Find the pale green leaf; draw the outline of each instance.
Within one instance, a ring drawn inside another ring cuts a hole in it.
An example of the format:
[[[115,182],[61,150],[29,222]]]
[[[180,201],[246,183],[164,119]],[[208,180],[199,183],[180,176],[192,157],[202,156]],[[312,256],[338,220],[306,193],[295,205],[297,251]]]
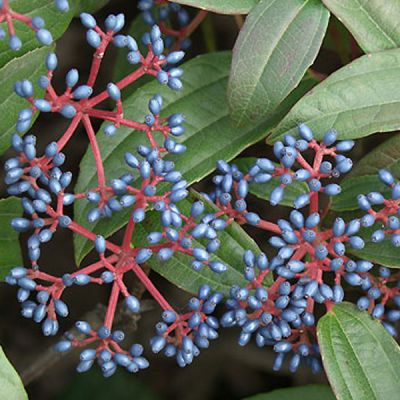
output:
[[[9,361],[4,353],[3,349],[0,346],[0,398],[6,400],[27,400],[28,398],[23,385],[20,378],[15,370]]]
[[[325,370],[334,392],[338,400],[384,400],[397,398],[400,391],[400,350],[398,345],[381,324],[378,320],[373,319],[368,313],[359,311],[354,305],[344,303],[339,305],[335,305],[332,310],[319,320],[317,332],[320,349]]]
[[[228,91],[228,97],[232,117],[239,126],[254,122],[273,113],[276,108],[299,83],[303,76],[318,54],[327,26],[330,12],[317,0],[261,0],[259,4],[250,12],[239,35],[233,51],[233,58]]]
[[[352,34],[360,46],[366,53],[373,52],[400,47],[400,26],[398,22],[400,18],[400,2],[397,0],[385,0],[383,4],[381,0],[321,0],[330,10],[347,28]]]
[[[183,5],[187,5],[221,14],[245,14],[249,13],[252,8],[257,4],[259,0],[176,0],[175,2]]]
[[[376,132],[386,132],[395,130],[400,127],[400,115],[398,111],[400,104],[400,49],[394,49],[363,56],[337,71],[315,87],[311,92],[297,103],[268,138],[268,142],[272,143],[282,138],[285,133],[297,135],[297,125],[302,122],[307,124],[314,132],[317,138],[321,138],[328,129],[335,128],[338,132],[340,139],[358,138],[367,136]]]

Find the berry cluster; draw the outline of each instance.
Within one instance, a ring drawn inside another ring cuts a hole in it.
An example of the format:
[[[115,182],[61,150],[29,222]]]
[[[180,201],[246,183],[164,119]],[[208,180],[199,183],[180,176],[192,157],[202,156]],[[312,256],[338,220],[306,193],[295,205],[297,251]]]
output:
[[[191,40],[189,37],[191,34],[204,19],[207,15],[207,11],[199,11],[195,17],[191,20],[188,11],[180,5],[167,0],[139,0],[138,7],[141,12],[143,20],[147,25],[152,26],[155,24],[159,25],[162,32],[165,36],[165,43],[167,48],[176,50],[179,49],[187,50],[191,45]],[[172,26],[176,24],[176,28]]]
[[[323,304],[329,310],[333,304],[342,302],[345,294],[343,284],[369,291],[368,295],[359,299],[358,306],[362,309],[368,309],[374,317],[387,320],[383,324],[392,335],[396,335],[395,326],[390,324],[400,319],[400,295],[399,273],[391,275],[389,269],[380,267],[378,278],[372,273],[373,265],[370,261],[353,259],[349,254],[349,249],[360,250],[366,245],[359,232],[363,227],[370,226],[376,221],[387,221],[387,234],[392,234],[392,243],[397,244],[396,234],[400,233],[397,218],[389,214],[398,214],[399,204],[398,187],[388,172],[380,171],[381,180],[392,188],[392,200],[384,200],[383,195],[374,193],[359,198],[361,207],[369,212],[367,216],[346,222],[340,217],[335,219],[330,229],[321,224],[329,209],[329,201],[322,211],[322,195],[329,197],[340,194],[340,186],[331,180],[351,170],[352,161],[342,153],[352,150],[354,142],[349,140],[336,142],[337,135],[334,130],[327,131],[320,144],[315,140],[312,131],[303,123],[299,128],[299,139],[286,134],[282,142],[276,142],[273,149],[278,163],[262,157],[244,173],[235,166],[220,160],[217,166],[220,173],[214,177],[215,189],[208,197],[230,221],[251,225],[272,233],[268,243],[276,250],[276,255],[269,260],[264,254],[255,255],[249,250],[244,255],[244,276],[248,283],[245,287],[233,286],[226,304],[228,311],[222,316],[221,325],[227,327],[240,326],[239,344],[244,346],[254,334],[258,347],[270,345],[277,354],[274,369],[280,368],[287,353],[291,353],[288,369],[295,372],[302,359],[316,372],[321,368],[318,346],[316,342],[315,313],[317,304]],[[270,193],[270,204],[275,205],[281,203],[285,195],[285,188],[297,181],[308,184],[306,190],[294,200],[288,220],[280,219],[276,223],[264,220],[258,214],[248,210],[246,199],[251,185],[259,185],[270,181],[278,184]],[[394,307],[385,314],[385,304],[391,299]],[[384,204],[385,208],[379,212],[373,210],[372,205]],[[271,286],[267,287],[266,277],[272,275],[274,279]],[[373,238],[379,236],[375,231]]]
[[[182,51],[170,52],[167,56],[163,56],[164,44],[158,25],[152,27],[147,40],[147,54],[141,54],[134,38],[119,34],[124,25],[124,15],[111,15],[105,19],[105,31],[100,28],[92,15],[82,13],[81,20],[87,31],[86,40],[95,50],[89,76],[85,84],[79,84],[79,72],[74,68],[66,74],[66,91],[61,94],[56,93],[51,81],[57,65],[57,56],[50,52],[46,59],[47,75],[39,78],[38,85],[46,91],[41,99],[34,96],[34,84],[28,80],[16,82],[14,91],[31,105],[20,112],[16,127],[18,134],[28,130],[35,112],[58,113],[71,122],[59,139],[47,145],[43,155],[37,153],[35,135],[13,136],[11,145],[18,154],[5,163],[8,194],[21,196],[25,216],[12,220],[12,225],[18,232],[30,232],[27,244],[31,266],[13,268],[5,281],[18,287],[17,297],[22,307],[22,315],[41,324],[44,336],[54,336],[59,330],[59,318],[68,316],[68,307],[61,298],[66,288],[91,284],[112,286],[103,326],[94,331],[86,321],[79,321],[76,326],[83,338],[68,333],[56,347],[58,351],[66,351],[73,347],[96,346],[82,351],[78,371],[87,371],[97,361],[105,376],[111,376],[119,364],[132,373],[147,367],[148,363],[142,356],[142,347],[136,344],[127,352],[119,346],[125,334],[112,328],[119,298],[123,298],[123,306],[132,313],[140,312],[140,299],[126,287],[125,276],[133,273],[164,310],[163,319],[170,325],[157,324],[157,338],[152,340],[152,350],[158,352],[163,346],[159,339],[165,340],[167,356],[175,355],[179,365],[189,364],[200,348],[208,347],[208,341],[216,337],[217,320],[210,315],[222,297],[204,286],[200,291],[199,298],[190,300],[188,313],[178,314],[154,285],[142,267],[153,256],[164,262],[179,252],[193,258],[192,267],[198,270],[206,266],[216,273],[225,272],[226,266],[210,257],[219,248],[218,231],[225,229],[225,222],[216,215],[207,213],[201,201],[194,201],[189,215],[184,215],[177,204],[188,196],[187,183],[171,161],[164,161],[162,156],[167,153],[178,155],[186,148],[174,139],[184,133],[184,118],[182,114],[174,114],[166,118],[159,117],[164,100],[156,93],[149,101],[149,112],[142,122],[124,118],[121,90],[146,74],[156,77],[158,81],[174,90],[181,89],[182,69],[172,67],[185,55]],[[50,241],[59,229],[67,229],[92,241],[98,254],[98,261],[76,271],[57,276],[44,272],[40,263],[41,248]],[[114,135],[120,126],[129,127],[148,141],[124,155],[128,171],[120,177],[106,177],[100,151],[92,124],[93,118],[109,122],[104,131],[105,135]],[[61,170],[66,157],[62,151],[81,123],[85,129],[95,159],[98,184],[82,193],[74,193],[68,190],[72,177],[70,172]],[[70,217],[69,207],[76,201],[84,201],[93,205],[86,216],[89,222],[108,217],[124,209],[131,210],[122,243],[114,243],[80,225]],[[92,95],[104,54],[110,44],[128,51],[127,59],[130,64],[137,64],[138,68],[118,82],[108,84],[105,90],[96,95]],[[146,219],[150,210],[155,210],[160,219],[159,230],[149,233],[146,246],[133,248],[131,244],[136,226]],[[107,99],[115,102],[115,111],[109,111],[96,107]],[[192,246],[192,238],[202,240],[204,247]]]
[[[370,239],[372,243],[378,243],[388,238],[393,247],[400,247],[400,224],[399,220],[400,200],[400,182],[396,182],[394,176],[388,171],[383,169],[378,172],[378,177],[388,190],[388,197],[386,193],[372,192],[366,195],[360,194],[358,197],[358,202],[360,209],[367,212],[361,219],[361,223],[363,227],[372,229],[372,233]],[[379,267],[378,274],[366,276],[360,286],[367,294],[359,298],[357,305],[362,310],[367,310],[374,317],[382,320],[384,326],[393,336],[397,336],[397,331],[395,326],[396,322],[400,320],[400,286],[399,273],[393,273],[389,268]]]
[[[226,302],[227,310],[220,321],[223,327],[240,327],[241,331],[238,342],[242,346],[247,345],[254,334],[257,346],[262,347],[269,345],[278,353],[273,366],[274,370],[279,370],[283,362],[286,353],[293,352],[289,364],[289,371],[296,372],[302,358],[308,364],[315,373],[321,369],[318,347],[314,345],[315,339],[315,319],[313,313],[313,297],[316,291],[324,290],[311,280],[304,278],[297,283],[292,285],[288,279],[278,276],[272,286],[266,287],[265,280],[266,276],[274,271],[263,252],[257,256],[252,251],[247,251],[244,256],[245,268],[244,276],[249,283],[245,287],[233,286],[230,292],[230,296]],[[293,261],[293,267],[297,263]]]
[[[17,21],[25,25],[35,32],[36,38],[42,45],[50,45],[53,41],[52,35],[45,27],[45,21],[40,16],[30,17],[17,12],[10,7],[9,0],[0,0],[0,23],[6,23],[8,32],[9,39],[8,41],[10,49],[17,51],[22,47],[21,39],[17,36],[14,21]],[[4,40],[7,35],[6,31],[2,28],[0,28],[0,40]]]
[[[200,349],[209,347],[209,341],[217,338],[219,323],[218,319],[211,315],[223,297],[221,293],[211,293],[211,289],[208,285],[204,285],[199,288],[198,297],[191,298],[188,302],[188,311],[186,314],[178,315],[173,311],[169,310],[165,310],[162,315],[163,321],[156,324],[156,333],[158,334],[151,339],[150,344],[153,352],[157,353],[164,350],[164,354],[168,357],[175,357],[179,366],[183,367],[192,363],[194,357],[199,355]]]
[[[363,292],[356,305],[378,319],[393,336],[397,334],[395,324],[400,318],[400,274],[351,255],[365,246],[364,229],[372,229],[371,241],[377,243],[388,237],[394,246],[400,246],[400,185],[388,171],[381,170],[378,177],[389,190],[358,196],[358,202],[365,215],[347,222],[338,216],[328,228],[323,222],[329,211],[330,198],[341,193],[341,186],[334,181],[351,170],[353,161],[345,155],[355,146],[352,140],[337,141],[337,133],[330,129],[319,143],[305,124],[299,125],[299,138],[288,135],[273,145],[276,161],[260,157],[246,172],[222,160],[217,163],[218,174],[214,178],[215,190],[204,198],[219,209],[210,213],[202,201],[192,201],[189,213],[182,212],[181,202],[188,199],[188,185],[172,162],[162,158],[167,153],[177,156],[187,149],[178,140],[185,131],[183,114],[161,117],[163,102],[161,95],[155,94],[149,99],[147,115],[140,122],[125,118],[121,91],[144,75],[152,76],[172,90],[181,90],[183,70],[175,66],[183,59],[184,52],[176,49],[188,46],[187,37],[206,15],[200,12],[190,24],[188,14],[178,5],[161,0],[142,0],[139,4],[146,22],[153,27],[142,39],[148,50],[143,54],[132,36],[120,34],[125,22],[123,14],[107,16],[103,30],[91,14],[81,14],[81,21],[87,30],[86,39],[94,52],[88,79],[82,84],[77,69],[71,69],[65,77],[66,89],[59,95],[51,84],[58,59],[53,52],[46,57],[47,74],[40,77],[37,84],[46,93],[40,97],[35,96],[35,86],[29,79],[15,82],[15,92],[30,104],[19,113],[12,145],[18,154],[5,162],[8,194],[21,196],[25,215],[12,221],[13,229],[30,234],[27,243],[30,265],[14,267],[5,280],[18,288],[17,295],[23,316],[40,323],[44,336],[55,336],[59,330],[59,317],[68,317],[69,309],[61,297],[70,286],[110,285],[111,289],[103,325],[95,329],[86,321],[76,322],[77,336],[67,331],[55,349],[61,352],[82,347],[77,371],[85,372],[97,361],[105,377],[111,376],[119,365],[134,373],[149,366],[140,344],[134,344],[127,351],[121,347],[126,335],[115,327],[115,314],[119,304],[133,314],[141,311],[140,295],[127,287],[126,276],[133,274],[164,311],[149,344],[153,352],[175,358],[179,366],[186,366],[218,336],[219,327],[240,327],[239,344],[244,346],[254,337],[258,347],[271,346],[277,354],[273,369],[278,370],[287,357],[290,371],[296,371],[302,361],[316,373],[321,368],[315,325],[319,304],[329,310],[344,299],[346,285]],[[246,251],[243,258],[245,284],[232,286],[225,303],[226,309],[219,321],[213,314],[224,296],[206,285],[200,287],[197,296],[190,299],[182,313],[173,308],[150,279],[146,263],[156,257],[162,263],[182,254],[189,257],[191,267],[197,271],[208,267],[214,273],[224,273],[228,267],[212,256],[220,247],[219,232],[234,222],[248,224],[268,232],[273,257]],[[40,261],[42,248],[61,229],[67,229],[92,241],[97,254],[97,261],[82,268],[56,276],[43,271]],[[143,136],[143,144],[125,153],[126,173],[120,176],[106,176],[101,153],[92,124],[94,118],[105,122],[104,135],[114,136],[122,125]],[[64,149],[81,124],[86,132],[96,165],[97,184],[80,193],[69,190],[73,174],[62,169],[65,159]],[[287,186],[295,184],[305,190],[294,199],[288,218],[273,222],[248,209],[247,197],[253,185],[267,184],[276,183],[268,200],[273,207],[283,202]],[[87,220],[91,223],[128,209],[130,213],[121,242],[116,243],[82,226],[71,218],[70,206],[79,201],[90,203]],[[68,128],[46,147],[43,154],[38,154],[35,135],[18,136],[28,131],[35,113],[59,113],[69,121]],[[110,45],[127,51],[127,62],[135,66],[135,70],[117,82],[110,82],[103,91],[93,94],[104,55]],[[158,221],[143,246],[131,246],[138,225],[149,219],[150,212]],[[176,13],[179,31],[167,27],[168,13]],[[57,8],[67,12],[68,1],[56,1]],[[104,102],[115,104],[112,111],[100,106]],[[163,33],[171,38],[164,41]]]
[[[58,342],[55,347],[56,351],[61,352],[65,352],[71,349],[71,347],[81,347],[89,345],[94,342],[100,342],[96,349],[86,349],[81,352],[80,357],[80,361],[76,369],[80,373],[88,371],[92,366],[96,359],[104,377],[111,377],[115,372],[118,365],[123,367],[131,373],[135,373],[150,366],[147,360],[143,355],[143,347],[139,344],[133,344],[130,348],[129,352],[122,349],[119,344],[125,339],[125,334],[119,330],[112,331],[104,325],[95,332],[87,321],[77,321],[75,325],[78,332],[86,337],[82,340],[77,339],[74,334],[67,332],[64,335],[64,339]]]
[[[357,198],[360,209],[368,212],[361,220],[364,227],[373,227],[376,223],[380,223],[384,226],[374,231],[371,236],[371,242],[378,243],[384,240],[387,234],[390,238],[392,245],[396,247],[400,246],[400,222],[398,217],[400,206],[400,182],[395,182],[394,178],[390,172],[386,170],[380,170],[378,174],[380,181],[390,190],[390,198],[386,199],[384,194],[377,192],[371,192],[367,195],[361,194]],[[374,207],[379,209],[376,212]]]

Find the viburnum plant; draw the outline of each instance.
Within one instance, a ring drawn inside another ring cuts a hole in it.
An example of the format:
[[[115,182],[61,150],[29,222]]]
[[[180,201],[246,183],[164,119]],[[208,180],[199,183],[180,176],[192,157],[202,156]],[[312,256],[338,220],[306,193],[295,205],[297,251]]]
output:
[[[16,287],[22,316],[39,324],[45,336],[63,335],[53,347],[61,354],[79,347],[78,372],[85,372],[97,363],[105,377],[111,377],[120,365],[132,374],[148,367],[147,351],[174,358],[181,368],[188,365],[228,328],[236,328],[240,347],[254,341],[259,348],[269,348],[276,352],[272,370],[279,371],[285,362],[292,373],[305,364],[316,374],[324,368],[337,399],[395,398],[399,388],[400,349],[395,340],[400,313],[400,219],[400,196],[398,138],[396,132],[366,155],[364,137],[377,132],[395,132],[400,122],[394,107],[400,103],[400,31],[395,23],[400,15],[400,4],[394,0],[383,6],[374,1],[362,9],[368,19],[335,0],[255,0],[241,1],[209,0],[138,0],[139,17],[127,28],[124,13],[109,14],[101,23],[90,11],[96,7],[83,0],[73,7],[86,30],[86,42],[94,51],[88,74],[84,79],[75,67],[65,75],[65,90],[59,92],[53,83],[58,71],[57,50],[38,48],[15,58],[0,71],[13,85],[16,106],[0,105],[12,120],[4,123],[5,136],[11,140],[13,154],[4,161],[8,198],[0,202],[0,214],[16,216],[8,222],[15,231],[23,234],[25,263],[4,259],[1,265],[5,282]],[[183,64],[184,52],[192,47],[191,35],[210,12],[233,15],[240,31],[231,57],[227,52],[208,53]],[[108,286],[108,301],[101,325],[82,318],[67,332],[69,310],[64,294],[71,286]],[[144,290],[159,306],[162,314],[148,343],[132,343],[115,321],[120,310],[140,316]],[[39,45],[52,45],[53,39],[42,18],[18,12],[19,1],[0,1],[0,22],[6,22],[11,50],[24,50],[24,43],[18,37],[16,20],[34,31]],[[40,259],[48,243],[63,229],[74,234],[76,267],[60,274]],[[82,161],[76,186],[72,173],[65,169],[66,149],[82,127],[86,134],[89,148]],[[152,278],[151,268],[193,295],[184,306],[170,302]],[[39,114],[56,114],[68,122],[65,130],[54,132],[50,143],[42,143],[39,123],[31,127]],[[327,77],[313,65],[321,47],[338,55],[343,67]],[[125,55],[116,64],[114,76],[105,87],[99,82],[100,71],[112,46]],[[266,138],[265,157],[237,157],[245,148]],[[42,2],[62,18],[72,18],[69,1]],[[200,194],[190,189],[191,184],[213,173],[211,184]],[[32,64],[32,72],[15,70],[26,58],[44,61],[44,67]],[[344,25],[328,23],[331,11]],[[80,265],[90,252],[96,261]],[[127,97],[124,89],[140,87]],[[296,388],[287,392],[296,399]],[[146,76],[153,81],[141,84]]]

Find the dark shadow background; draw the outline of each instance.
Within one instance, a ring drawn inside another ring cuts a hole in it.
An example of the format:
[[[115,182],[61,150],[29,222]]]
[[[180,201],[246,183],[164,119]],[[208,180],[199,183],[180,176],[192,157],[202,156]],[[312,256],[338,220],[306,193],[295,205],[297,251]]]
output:
[[[81,376],[74,371],[78,356],[65,359],[49,369],[26,387],[31,400],[70,399],[149,399],[171,399],[189,400],[238,399],[277,388],[305,384],[327,382],[324,374],[314,376],[304,367],[293,375],[284,367],[279,373],[271,372],[274,354],[267,349],[258,349],[253,344],[241,349],[236,342],[238,330],[221,331],[220,338],[199,356],[192,365],[182,370],[173,361],[161,356],[156,357],[147,352],[152,367],[132,377],[124,370],[106,381],[94,366],[92,371]],[[23,374],[56,340],[42,337],[39,326],[21,317],[15,295],[15,288],[2,284],[0,292],[0,341],[8,356],[18,371]],[[56,75],[56,87],[63,89],[65,73],[72,67],[78,68],[82,77],[88,74],[92,51],[85,41],[85,31],[78,20],[74,20],[68,30],[56,45],[59,64]],[[337,32],[337,22],[332,17],[327,38],[313,69],[321,74],[329,74],[361,53],[348,34],[342,41]],[[62,322],[61,331],[68,329],[73,323],[98,303],[106,303],[108,290],[96,287],[85,287],[85,289],[73,288],[66,292],[66,301],[70,307],[70,316]],[[59,233],[43,253],[40,264],[58,274],[74,267],[72,237],[67,232]],[[215,40],[218,50],[232,49],[238,31],[237,22],[234,17],[211,15],[208,20],[215,32]],[[41,115],[31,130],[39,138],[39,149],[43,147],[65,129],[65,120],[55,115]],[[70,170],[77,176],[79,169],[79,162],[87,147],[86,135],[81,131],[75,135],[65,150],[67,157],[66,170]],[[125,339],[129,343],[137,341],[146,345],[153,334],[154,324],[158,320],[160,311],[156,309],[142,315],[139,331]],[[137,16],[136,1],[113,1],[96,15],[99,22],[110,13],[125,12],[128,23]],[[178,304],[188,296],[157,276],[153,276],[156,282],[173,304]],[[116,54],[114,49],[105,59],[99,82],[103,87],[110,81]],[[367,150],[375,146],[388,135],[380,135],[379,140],[373,137],[360,141],[353,155],[356,159]],[[189,57],[206,51],[202,30],[198,29],[193,37],[194,44],[189,53]],[[248,156],[268,155],[271,151],[261,142],[242,153]],[[252,207],[262,214],[269,213],[265,203],[253,199]],[[261,247],[265,246],[266,238],[258,232],[252,231]],[[338,55],[339,47],[348,49],[348,59]],[[195,187],[204,190],[209,186],[209,179]],[[274,208],[275,217],[286,214],[283,208],[278,214]],[[2,187],[2,198],[6,194]]]

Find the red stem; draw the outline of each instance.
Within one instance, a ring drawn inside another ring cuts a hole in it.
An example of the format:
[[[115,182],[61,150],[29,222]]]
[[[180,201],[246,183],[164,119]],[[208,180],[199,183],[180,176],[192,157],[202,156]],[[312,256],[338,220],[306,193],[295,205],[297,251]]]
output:
[[[78,125],[81,119],[81,115],[77,114],[73,119],[70,124],[68,128],[63,135],[58,141],[57,143],[58,147],[58,150],[61,151],[68,142],[74,133],[76,128]]]
[[[100,45],[96,50],[93,56],[93,58],[89,75],[87,83],[88,86],[93,87],[94,84],[97,78],[98,74],[104,55],[105,52],[109,44],[112,39],[112,35],[108,34],[104,36]]]
[[[283,233],[278,225],[268,221],[262,220],[260,220],[260,221],[256,226],[264,230],[270,231],[271,232],[281,234],[279,233]]]
[[[119,296],[120,290],[119,286],[117,281],[114,281],[112,289],[110,296],[106,314],[105,318],[104,325],[111,330],[114,318],[116,308]]]
[[[67,227],[70,229],[74,232],[79,234],[85,237],[90,240],[94,241],[96,238],[96,234],[86,229],[80,225],[73,221],[72,221],[70,225]],[[120,254],[122,249],[118,246],[108,241],[106,241],[106,248],[115,253],[116,254]]]
[[[130,265],[131,268],[144,286],[145,286],[147,290],[158,303],[164,310],[173,310],[173,308],[167,301],[154,285],[139,265],[134,262],[133,261]]]
[[[124,78],[115,85],[120,89],[122,89],[138,79],[146,73],[145,67],[142,66]],[[91,98],[88,102],[88,107],[93,107],[97,105],[109,97],[107,90],[105,90],[96,96]]]
[[[93,153],[94,158],[95,162],[99,185],[103,190],[105,186],[105,177],[104,168],[100,151],[98,145],[95,133],[89,118],[87,115],[83,115],[82,120],[88,136]]]

